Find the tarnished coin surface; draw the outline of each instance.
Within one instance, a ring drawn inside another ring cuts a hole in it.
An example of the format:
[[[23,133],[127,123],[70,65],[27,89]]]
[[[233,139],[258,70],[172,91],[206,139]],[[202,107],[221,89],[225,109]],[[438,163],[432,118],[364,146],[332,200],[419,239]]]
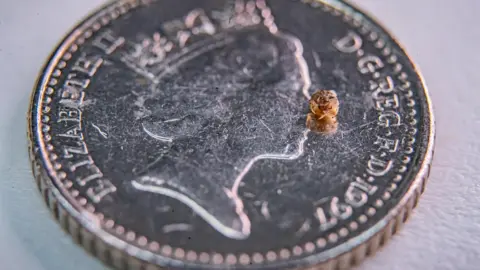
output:
[[[432,157],[434,125],[430,102],[420,74],[396,40],[369,17],[354,7],[339,0],[300,1],[290,0],[263,1],[178,0],[120,0],[106,5],[78,25],[59,45],[44,68],[33,95],[29,120],[30,149],[34,173],[44,197],[54,215],[75,240],[108,264],[123,269],[280,269],[322,267],[329,269],[347,268],[371,254],[391,236],[407,218],[423,189]],[[311,95],[321,89],[335,91],[335,130],[325,133],[308,129],[306,123]]]

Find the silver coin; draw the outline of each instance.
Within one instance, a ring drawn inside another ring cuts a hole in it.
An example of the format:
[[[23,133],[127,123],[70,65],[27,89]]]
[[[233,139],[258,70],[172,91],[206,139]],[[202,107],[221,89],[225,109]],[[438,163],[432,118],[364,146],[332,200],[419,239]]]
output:
[[[277,269],[317,267],[328,269],[347,268],[375,250],[389,238],[408,217],[424,187],[432,156],[434,127],[431,105],[422,77],[398,42],[377,23],[356,8],[337,0],[303,1],[228,1],[120,0],[104,6],[78,25],[63,41],[45,66],[33,96],[29,132],[34,173],[47,203],[66,230],[80,243],[106,263],[120,268],[143,269]],[[310,96],[319,89],[335,90],[339,103],[336,130],[327,134],[310,130],[306,125]]]

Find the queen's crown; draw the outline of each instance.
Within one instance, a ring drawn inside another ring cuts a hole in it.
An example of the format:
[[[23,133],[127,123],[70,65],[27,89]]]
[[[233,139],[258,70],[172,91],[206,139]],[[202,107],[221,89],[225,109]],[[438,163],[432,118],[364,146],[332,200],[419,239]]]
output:
[[[182,18],[163,23],[158,31],[149,36],[140,37],[138,42],[129,42],[127,52],[122,57],[122,61],[130,67],[152,80],[157,80],[164,74],[175,68],[176,64],[185,62],[201,54],[233,41],[232,32],[258,25],[263,25],[273,32],[277,31],[271,12],[264,0],[237,0],[235,1],[228,1],[226,7],[219,11],[213,11],[208,14],[203,9],[195,9],[189,12]]]

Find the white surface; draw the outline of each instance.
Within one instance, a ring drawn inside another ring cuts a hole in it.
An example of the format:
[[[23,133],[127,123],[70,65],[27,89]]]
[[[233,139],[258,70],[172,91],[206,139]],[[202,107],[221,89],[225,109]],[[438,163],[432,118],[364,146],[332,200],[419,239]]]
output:
[[[480,28],[478,23],[480,8],[480,1],[474,0],[355,0],[366,10],[375,16],[398,37],[422,70],[432,96],[437,122],[437,141],[434,164],[427,189],[411,219],[386,247],[362,264],[358,269],[384,270],[389,269],[436,269],[480,269],[480,140],[480,52]],[[0,269],[10,270],[23,269],[35,270],[52,269],[92,270],[105,269],[99,262],[88,255],[63,232],[50,215],[37,190],[31,175],[26,147],[26,113],[30,94],[40,68],[53,48],[71,26],[103,1],[97,0],[34,0],[12,1],[0,0],[0,176]]]

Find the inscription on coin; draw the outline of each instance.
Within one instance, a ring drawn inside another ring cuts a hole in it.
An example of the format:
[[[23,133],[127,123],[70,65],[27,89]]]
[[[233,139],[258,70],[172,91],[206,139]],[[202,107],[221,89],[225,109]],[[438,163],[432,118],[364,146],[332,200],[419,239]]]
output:
[[[104,196],[116,191],[116,187],[108,180],[94,163],[89,155],[82,129],[82,108],[85,104],[85,91],[90,85],[91,79],[102,65],[104,61],[100,55],[82,53],[74,63],[72,67],[72,71],[68,74],[63,85],[59,90],[60,98],[58,101],[58,116],[59,130],[55,137],[62,146],[62,157],[68,162],[70,170],[78,175],[74,180],[78,185],[87,187],[86,194],[93,202],[97,203],[101,201]]]

